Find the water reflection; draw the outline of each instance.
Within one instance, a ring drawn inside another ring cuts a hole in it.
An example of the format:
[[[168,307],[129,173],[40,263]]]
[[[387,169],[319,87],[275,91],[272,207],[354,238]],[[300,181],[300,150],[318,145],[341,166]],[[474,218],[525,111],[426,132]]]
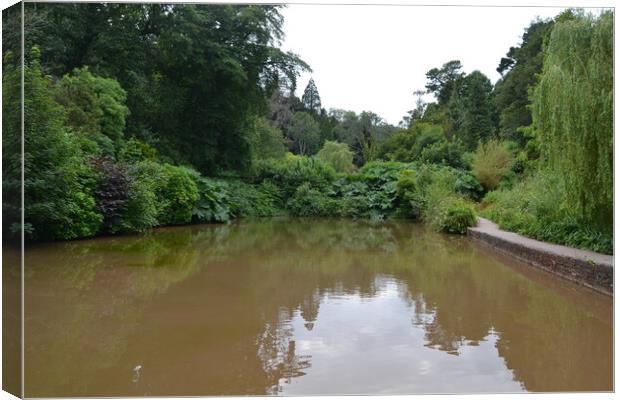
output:
[[[612,390],[612,301],[548,276],[524,271],[471,244],[466,238],[438,235],[406,222],[376,224],[346,220],[269,220],[228,225],[160,229],[148,235],[110,238],[34,246],[26,252],[26,396],[94,396],[391,393],[419,393]]]

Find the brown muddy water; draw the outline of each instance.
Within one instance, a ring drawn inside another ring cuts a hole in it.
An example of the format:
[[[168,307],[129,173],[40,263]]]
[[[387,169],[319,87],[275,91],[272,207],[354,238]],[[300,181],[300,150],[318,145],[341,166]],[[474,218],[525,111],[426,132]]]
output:
[[[548,391],[612,391],[613,348],[612,300],[501,256],[467,238],[433,233],[420,225],[404,222],[372,223],[363,221],[318,219],[275,219],[224,224],[158,229],[151,234],[29,246],[25,254],[25,396],[125,396],[309,394],[395,394]]]

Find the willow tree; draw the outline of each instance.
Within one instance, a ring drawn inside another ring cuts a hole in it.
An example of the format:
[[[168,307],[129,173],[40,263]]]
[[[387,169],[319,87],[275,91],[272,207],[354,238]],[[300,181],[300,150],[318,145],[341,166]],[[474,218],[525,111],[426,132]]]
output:
[[[606,230],[611,230],[613,218],[613,12],[607,11],[597,17],[578,13],[575,18],[556,23],[550,35],[539,83],[533,92],[532,108],[534,125],[539,133],[543,154],[549,167],[562,176],[567,192],[567,200],[583,221]]]

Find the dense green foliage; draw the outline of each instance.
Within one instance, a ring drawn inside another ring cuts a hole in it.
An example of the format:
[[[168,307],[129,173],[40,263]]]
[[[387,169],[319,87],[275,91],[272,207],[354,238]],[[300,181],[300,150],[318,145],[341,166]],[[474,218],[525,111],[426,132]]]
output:
[[[534,174],[508,191],[490,192],[484,201],[491,205],[483,212],[505,228],[517,231],[536,238],[611,254],[613,250],[613,67],[613,14],[605,11],[599,18],[572,11],[560,16],[553,26],[544,55],[544,62],[539,82],[533,91],[532,101],[533,131],[542,157]]]
[[[380,157],[388,160],[406,162],[419,161],[423,163],[439,164],[451,166],[457,168],[465,168],[465,163],[462,157],[464,150],[460,140],[449,140],[445,137],[443,128],[441,126],[425,122],[418,122],[410,125],[407,130],[396,132],[383,142],[379,150]]]
[[[613,217],[613,13],[605,12],[598,18],[582,15],[566,21],[556,23],[551,33],[539,85],[533,93],[533,108],[534,125],[539,133],[542,152],[549,167],[563,179],[566,190],[566,198],[562,200],[575,208],[579,219],[611,233]]]
[[[285,153],[284,138],[281,130],[271,124],[264,118],[258,118],[254,121],[254,125],[250,132],[250,141],[252,152],[252,158],[255,160],[259,159],[280,158],[284,157]]]
[[[94,192],[96,179],[94,170],[87,162],[76,137],[68,133],[65,123],[66,114],[63,108],[55,102],[49,90],[50,80],[41,73],[39,61],[39,50],[35,47],[31,52],[24,67],[24,183],[24,229],[27,236],[39,239],[49,239],[53,238],[68,239],[93,235],[99,230],[103,217],[95,208]],[[20,155],[19,142],[20,133],[19,112],[11,113],[10,108],[4,108],[4,129],[3,152],[9,161],[10,168],[4,179],[4,188],[9,190],[9,198],[13,198],[12,192],[19,188]],[[10,102],[18,99],[20,70],[12,65],[6,55],[4,68],[3,85],[4,105],[11,107]],[[18,217],[11,214],[17,211],[15,207],[3,207],[8,213],[9,221],[19,222]]]
[[[64,76],[55,86],[54,96],[57,102],[66,109],[66,125],[75,132],[86,151],[91,154],[114,156],[122,144],[126,120],[129,110],[125,105],[126,93],[115,80],[93,76],[85,67]]]
[[[580,221],[577,209],[566,202],[567,190],[565,185],[556,174],[548,172],[541,172],[518,183],[510,190],[489,192],[482,202],[487,207],[482,211],[482,215],[498,223],[502,229],[513,231],[541,240],[592,250],[609,254],[613,253],[613,238],[611,233],[602,232],[589,224]]]
[[[541,72],[543,63],[543,44],[547,39],[553,25],[553,21],[534,21],[525,31],[522,38],[522,42],[519,46],[511,47],[508,53],[501,60],[497,70],[503,77],[496,83],[494,93],[494,101],[498,110],[501,110],[499,114],[499,134],[506,139],[516,141],[523,146],[527,140],[519,130],[519,128],[529,126],[532,121],[531,113],[528,107],[529,102],[528,89],[536,83],[537,75]]]
[[[308,112],[296,112],[293,116],[289,130],[290,136],[294,144],[294,148],[298,154],[303,155],[313,154],[318,150],[320,142],[320,126]]]
[[[141,232],[157,226],[203,222],[226,223],[236,218],[273,216],[283,214],[374,219],[403,218],[424,221],[438,231],[463,234],[476,220],[474,204],[484,198],[484,214],[505,227],[536,238],[607,252],[612,252],[613,12],[593,16],[574,10],[564,12],[553,21],[535,21],[526,29],[520,45],[512,47],[496,69],[503,77],[494,85],[480,70],[466,74],[459,59],[427,71],[426,91],[417,90],[415,106],[396,128],[371,111],[324,110],[315,80],[310,79],[300,99],[295,94],[298,74],[310,68],[301,59],[278,48],[283,37],[280,6],[249,5],[81,4],[25,4],[27,58],[24,67],[25,222],[21,225],[21,102],[20,37],[9,30],[17,23],[8,12],[3,14],[3,170],[5,234],[17,236],[22,228],[30,240],[68,239],[125,232]],[[432,93],[436,101],[424,103],[422,94]]]
[[[506,143],[500,142],[496,140],[492,140],[480,144],[474,155],[472,163],[472,168],[474,175],[486,190],[491,190],[495,189],[502,179],[510,172],[514,162],[514,158],[507,147]]]
[[[333,167],[338,172],[351,172],[353,169],[353,161],[354,153],[350,150],[348,145],[344,143],[340,143],[333,141],[325,141],[322,149],[317,153],[316,157],[323,162]]]
[[[190,163],[203,173],[232,169],[249,169],[251,148],[248,142],[248,132],[254,120],[264,110],[266,93],[278,85],[294,86],[299,71],[309,67],[293,54],[281,52],[278,47],[283,34],[279,6],[231,5],[206,6],[194,5],[87,3],[83,4],[30,4],[25,5],[26,17],[29,22],[26,49],[38,44],[41,49],[41,62],[47,72],[60,77],[85,66],[95,75],[116,80],[127,93],[127,106],[132,111],[127,120],[126,133],[154,145],[163,155],[177,162]],[[89,78],[79,74],[69,83],[79,85]],[[19,41],[4,46],[11,48],[20,46]]]

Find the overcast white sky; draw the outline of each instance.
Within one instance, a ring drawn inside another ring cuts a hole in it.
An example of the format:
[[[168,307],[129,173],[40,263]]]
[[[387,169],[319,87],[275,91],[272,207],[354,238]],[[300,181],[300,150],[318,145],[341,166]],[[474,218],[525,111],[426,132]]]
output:
[[[494,84],[500,76],[495,70],[500,60],[511,47],[519,44],[525,28],[538,16],[544,19],[557,16],[564,8],[502,7],[444,7],[384,6],[290,5],[283,10],[285,38],[283,49],[295,52],[312,67],[313,73],[302,75],[297,88],[300,97],[311,75],[316,82],[324,108],[340,108],[360,112],[364,110],[374,111],[392,124],[397,124],[414,105],[413,91],[425,88],[425,71],[457,58],[463,63],[465,73],[480,69]]]

